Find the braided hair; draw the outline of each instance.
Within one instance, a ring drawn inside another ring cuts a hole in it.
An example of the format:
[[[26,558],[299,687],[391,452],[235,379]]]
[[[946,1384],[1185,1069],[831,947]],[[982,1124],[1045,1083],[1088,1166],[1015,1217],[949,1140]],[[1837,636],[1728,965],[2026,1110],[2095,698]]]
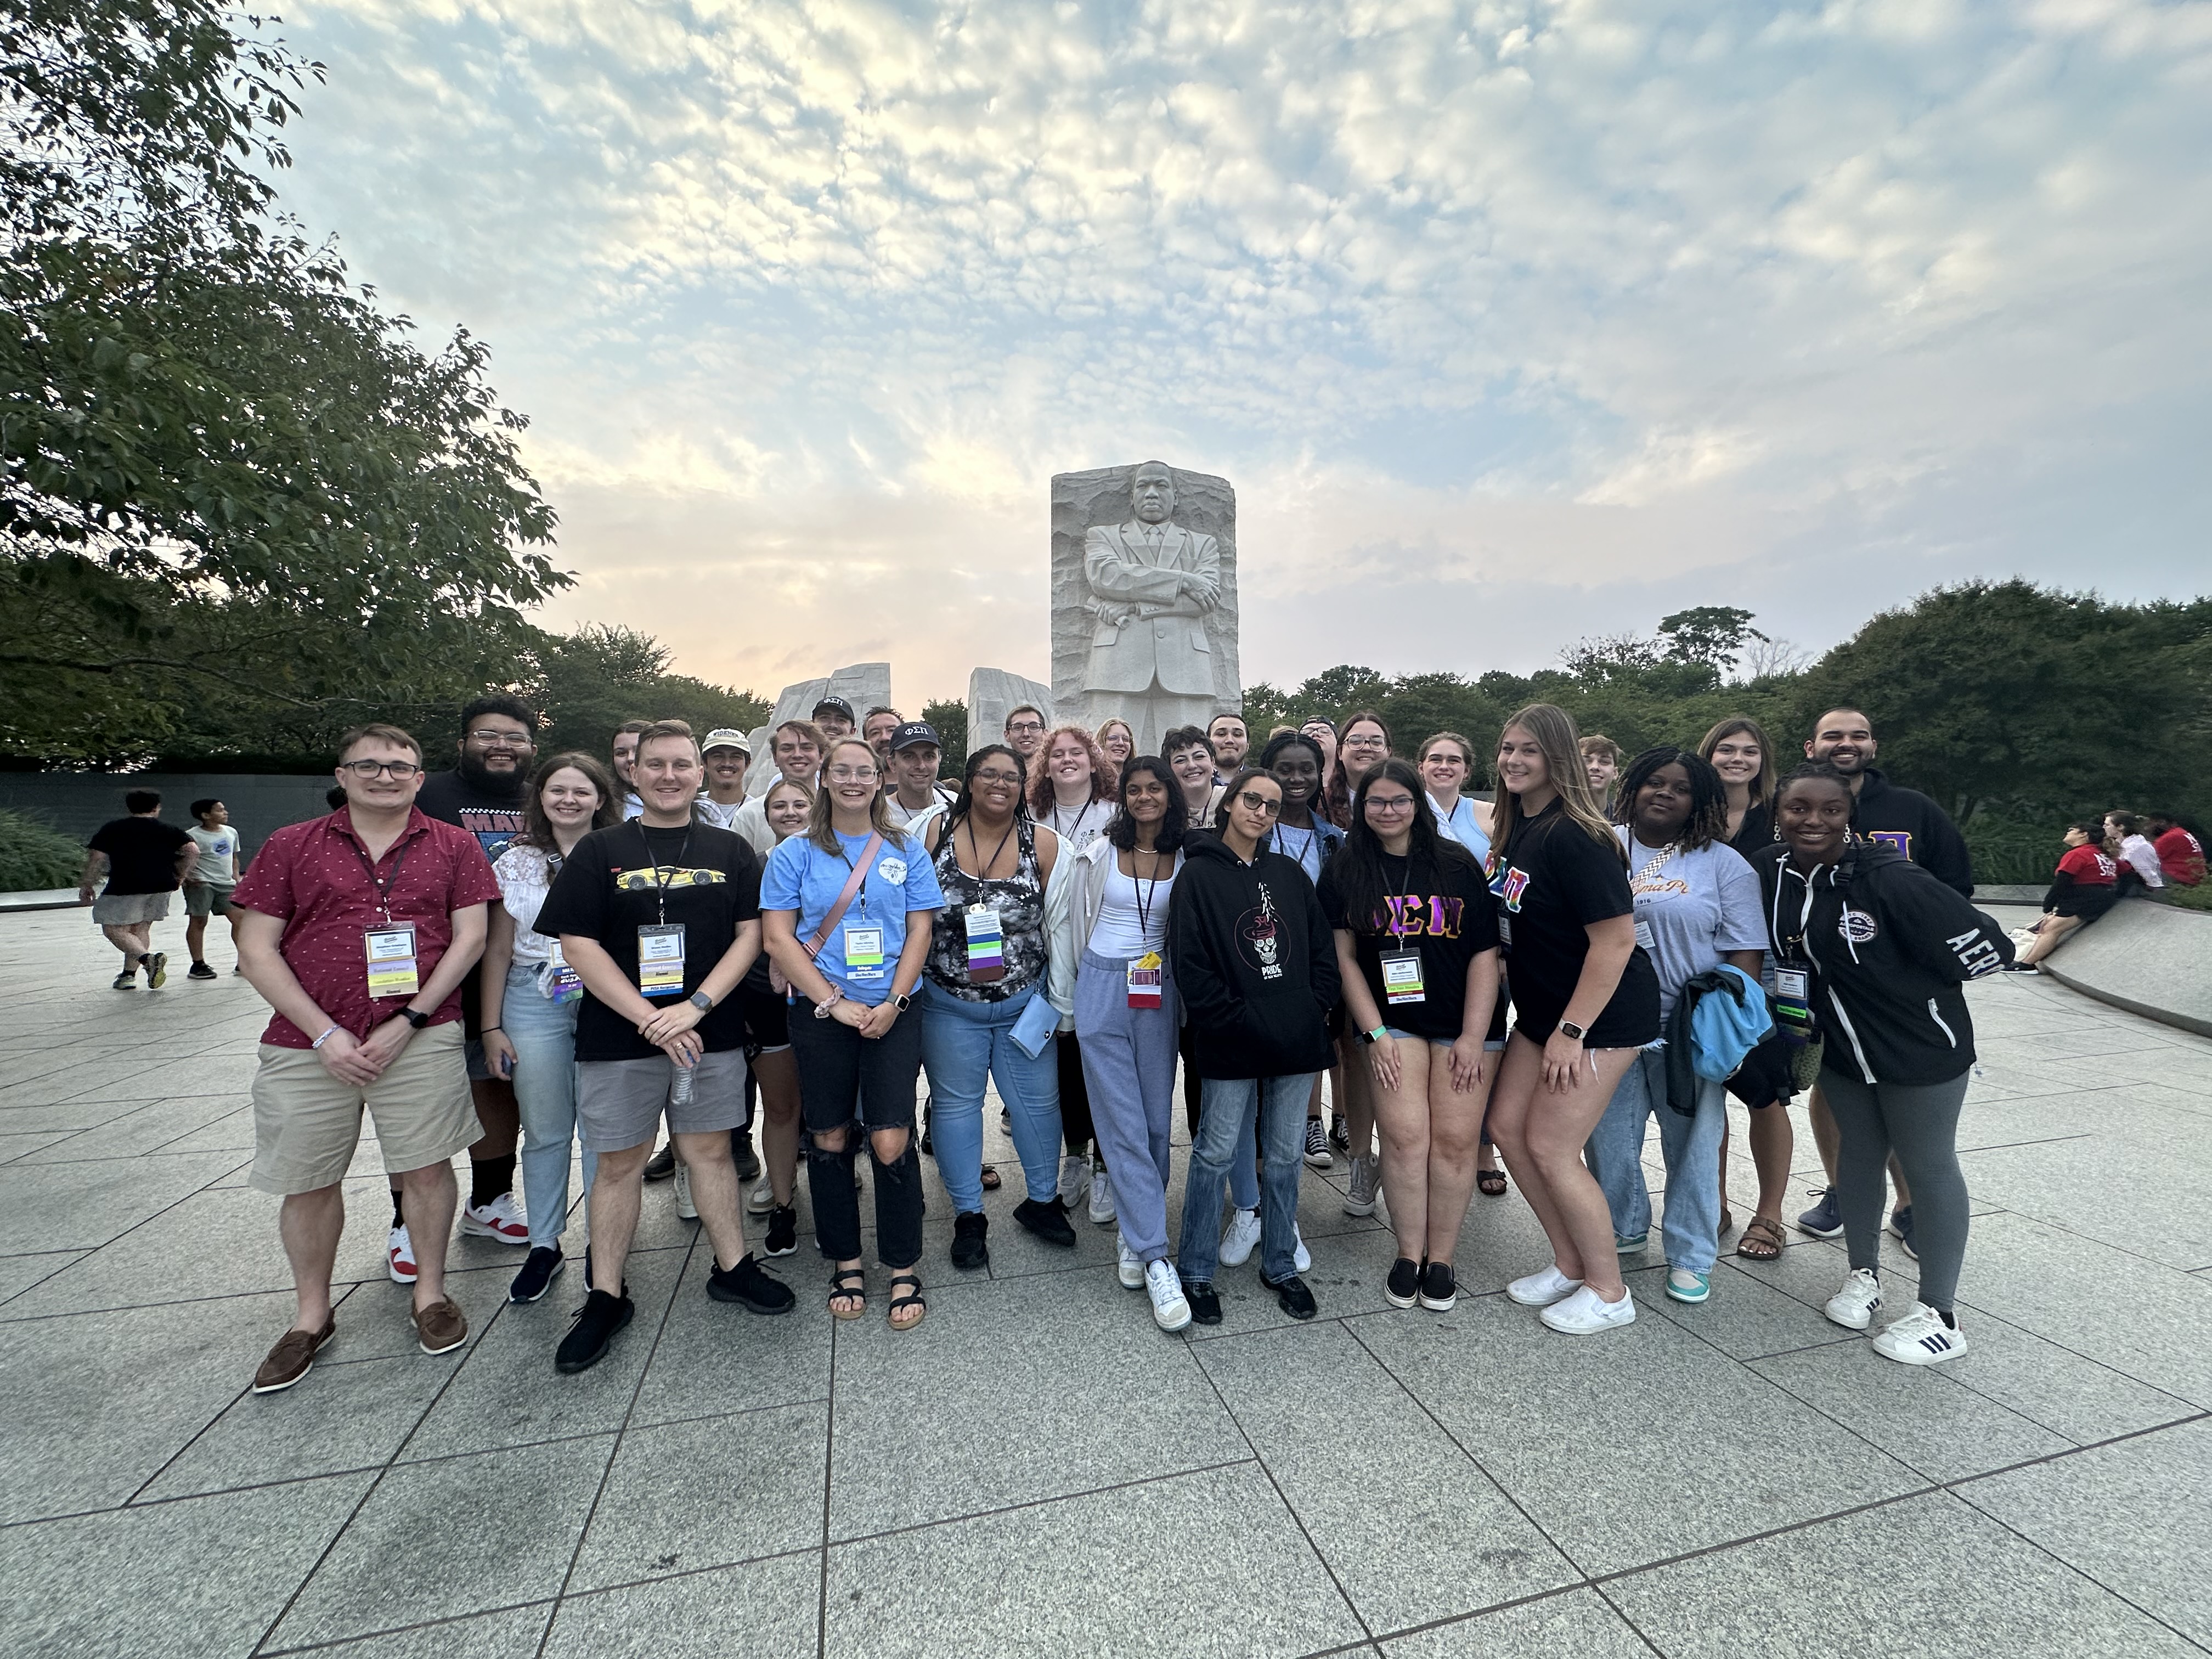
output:
[[[1640,788],[1661,769],[1670,764],[1681,765],[1688,780],[1692,805],[1690,813],[1679,836],[1685,850],[1695,850],[1727,839],[1727,799],[1725,784],[1710,762],[1692,750],[1662,744],[1645,749],[1631,759],[1620,781],[1614,810],[1614,821],[1632,829],[1636,799]]]

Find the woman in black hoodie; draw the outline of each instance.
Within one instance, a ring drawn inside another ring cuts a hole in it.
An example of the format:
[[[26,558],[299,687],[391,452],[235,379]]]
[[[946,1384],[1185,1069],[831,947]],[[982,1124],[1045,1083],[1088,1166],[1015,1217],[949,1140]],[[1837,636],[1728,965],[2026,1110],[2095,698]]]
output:
[[[1311,1319],[1316,1304],[1297,1273],[1295,1223],[1307,1097],[1314,1076],[1334,1059],[1326,1019],[1340,991],[1333,936],[1312,884],[1297,862],[1267,848],[1281,810],[1282,786],[1268,773],[1247,768],[1231,781],[1215,817],[1215,833],[1192,832],[1184,842],[1186,864],[1174,891],[1168,925],[1170,965],[1191,1030],[1203,1104],[1188,1167],[1178,1266],[1194,1322],[1218,1324],[1222,1313],[1212,1282],[1218,1259],[1224,1185],[1240,1136],[1255,1115],[1262,1161],[1262,1278],[1292,1318]]]
[[[1850,829],[1853,800],[1846,777],[1824,761],[1801,767],[1784,781],[1775,805],[1780,843],[1754,859],[1767,913],[1781,1024],[1821,1033],[1820,1085],[1841,1133],[1836,1186],[1850,1260],[1845,1283],[1823,1310],[1832,1322],[1864,1330],[1881,1305],[1879,1252],[1887,1160],[1893,1149],[1911,1187],[1920,1279],[1918,1301],[1873,1339],[1876,1352],[1905,1364],[1928,1364],[1954,1358],[1966,1348],[1952,1307],[1967,1236],[1967,1192],[1955,1152],[1956,1127],[1975,1059],[1972,1026],[1960,985],[2002,967],[2013,952],[2003,930],[1934,874],[1883,844],[1856,839]]]

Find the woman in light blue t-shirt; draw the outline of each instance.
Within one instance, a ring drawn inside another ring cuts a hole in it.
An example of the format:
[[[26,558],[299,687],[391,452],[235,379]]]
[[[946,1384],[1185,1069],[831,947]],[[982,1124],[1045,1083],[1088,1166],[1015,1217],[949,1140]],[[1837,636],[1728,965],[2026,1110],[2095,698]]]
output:
[[[933,918],[945,903],[937,875],[921,843],[892,824],[884,807],[878,762],[866,741],[849,737],[830,745],[806,833],[784,840],[770,854],[762,884],[762,912],[768,951],[793,989],[788,1036],[799,1073],[811,1190],[820,1248],[834,1261],[829,1309],[837,1319],[858,1318],[866,1310],[850,1123],[865,1126],[872,1154],[879,1254],[890,1275],[890,1323],[896,1331],[917,1327],[927,1310],[915,1268],[921,1253],[922,1191],[913,1136],[915,1091],[921,1064],[921,1018],[905,1015],[927,958]],[[839,901],[857,872],[862,878],[839,915]]]

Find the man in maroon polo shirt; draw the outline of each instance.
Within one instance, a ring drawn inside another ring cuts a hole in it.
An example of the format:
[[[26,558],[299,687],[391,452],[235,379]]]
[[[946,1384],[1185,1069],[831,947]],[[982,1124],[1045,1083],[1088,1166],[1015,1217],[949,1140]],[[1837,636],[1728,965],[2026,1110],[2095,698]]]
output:
[[[348,804],[328,817],[280,830],[269,838],[234,891],[241,969],[275,1012],[263,1037],[252,1091],[257,1139],[250,1185],[283,1196],[279,1231],[295,1277],[296,1319],[256,1372],[254,1392],[272,1393],[300,1382],[335,1332],[330,1284],[344,1216],[341,1182],[356,1152],[364,1107],[372,1116],[387,1171],[398,1178],[416,1255],[412,1316],[425,1353],[446,1353],[466,1340],[466,1319],[443,1289],[445,1255],[458,1194],[450,1159],[480,1137],[464,1062],[459,986],[481,955],[498,882],[474,835],[429,818],[413,805],[422,779],[420,744],[399,728],[371,724],[345,734],[336,773]]]

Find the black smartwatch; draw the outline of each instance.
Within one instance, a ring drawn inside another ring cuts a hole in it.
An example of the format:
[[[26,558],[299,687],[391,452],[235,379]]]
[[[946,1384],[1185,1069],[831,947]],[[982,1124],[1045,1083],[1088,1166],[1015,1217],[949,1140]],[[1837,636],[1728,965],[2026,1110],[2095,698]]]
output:
[[[703,1013],[712,1012],[715,1005],[714,1000],[703,991],[698,991],[691,994],[687,1000]]]
[[[401,1015],[415,1030],[423,1030],[431,1021],[430,1016],[409,1007],[401,1009]]]
[[[1358,1033],[1358,1039],[1364,1045],[1372,1046],[1379,1042],[1388,1032],[1387,1026],[1378,1026],[1370,1030],[1362,1030]]]

